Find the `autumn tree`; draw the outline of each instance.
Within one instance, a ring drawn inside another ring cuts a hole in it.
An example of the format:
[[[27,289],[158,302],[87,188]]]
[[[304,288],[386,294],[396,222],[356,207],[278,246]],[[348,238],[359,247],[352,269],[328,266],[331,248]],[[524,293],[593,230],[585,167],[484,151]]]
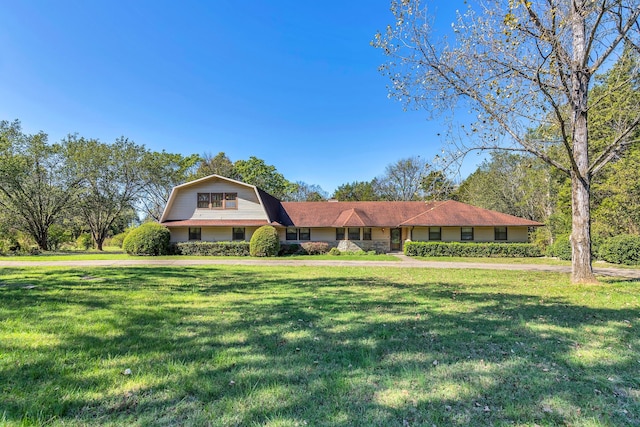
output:
[[[640,52],[640,0],[549,0],[544,2],[523,0],[499,0],[474,3],[452,24],[453,34],[448,37],[434,32],[434,18],[418,0],[393,0],[390,6],[396,23],[377,35],[374,42],[391,60],[380,68],[391,80],[390,93],[403,102],[434,113],[454,112],[458,106],[473,112],[476,118],[464,128],[470,133],[458,141],[450,152],[457,157],[478,149],[498,149],[529,152],[570,176],[571,182],[572,224],[572,282],[595,282],[591,261],[590,201],[592,180],[611,160],[624,155],[626,148],[637,142],[633,135],[640,122],[640,105],[620,105],[626,111],[605,143],[594,147],[589,136],[589,113],[600,106],[598,100],[590,99],[590,90],[596,74],[601,73],[621,56],[624,44]],[[556,130],[552,136],[531,134],[530,129],[540,127]],[[549,155],[551,144],[563,146],[564,155],[560,157]],[[633,84],[628,79],[618,82],[623,86]]]

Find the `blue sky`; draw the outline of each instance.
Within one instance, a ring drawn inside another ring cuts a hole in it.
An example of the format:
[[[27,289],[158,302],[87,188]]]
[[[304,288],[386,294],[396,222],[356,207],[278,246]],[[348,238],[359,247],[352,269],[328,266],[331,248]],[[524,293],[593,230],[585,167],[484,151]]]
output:
[[[387,98],[387,79],[376,70],[385,59],[380,51],[368,45],[376,31],[393,22],[388,0],[298,1],[76,1],[0,1],[0,120],[20,119],[26,132],[46,131],[53,143],[70,133],[109,142],[122,135],[153,150],[190,154],[225,152],[234,161],[254,155],[275,166],[289,180],[318,184],[331,193],[340,184],[357,180],[368,180],[383,173],[386,165],[415,154],[430,161],[444,143],[437,135],[444,127],[437,121],[428,121],[425,111],[403,111],[401,104]],[[443,29],[449,27],[457,7],[464,8],[464,1],[430,2]]]

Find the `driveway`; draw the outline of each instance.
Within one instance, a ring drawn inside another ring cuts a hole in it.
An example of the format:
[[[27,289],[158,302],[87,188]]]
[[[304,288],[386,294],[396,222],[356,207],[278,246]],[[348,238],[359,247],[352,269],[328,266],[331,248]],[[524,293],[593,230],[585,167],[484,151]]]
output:
[[[444,269],[469,269],[533,271],[571,273],[571,267],[533,264],[507,264],[462,262],[424,261],[398,254],[399,262],[379,261],[304,260],[298,260],[254,258],[240,259],[212,259],[204,257],[200,259],[162,259],[146,258],[123,260],[81,260],[59,261],[34,261],[0,260],[0,267],[30,267],[43,266],[66,267],[103,267],[148,266],[187,266],[210,265],[299,266],[358,267],[421,268]],[[595,275],[640,280],[640,269],[606,268],[594,267]]]

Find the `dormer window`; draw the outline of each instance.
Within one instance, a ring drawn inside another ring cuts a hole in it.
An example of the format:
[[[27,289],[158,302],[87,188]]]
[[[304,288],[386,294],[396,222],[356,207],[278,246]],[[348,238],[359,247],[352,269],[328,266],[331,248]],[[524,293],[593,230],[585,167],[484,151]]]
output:
[[[197,209],[238,209],[237,198],[237,193],[198,193],[197,198]]]

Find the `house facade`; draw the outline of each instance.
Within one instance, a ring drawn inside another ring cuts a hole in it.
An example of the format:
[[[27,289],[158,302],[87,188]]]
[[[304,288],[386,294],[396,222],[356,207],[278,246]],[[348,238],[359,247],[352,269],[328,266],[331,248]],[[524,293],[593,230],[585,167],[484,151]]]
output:
[[[160,221],[171,231],[171,242],[202,241],[249,241],[252,235],[261,225],[272,225],[277,229],[282,243],[302,243],[310,241],[321,241],[343,250],[375,250],[379,252],[402,251],[404,241],[485,242],[527,242],[529,228],[544,225],[537,222],[494,211],[483,209],[456,201],[437,201],[319,202],[283,202],[254,186],[217,175],[207,177],[177,186],[172,191]]]

